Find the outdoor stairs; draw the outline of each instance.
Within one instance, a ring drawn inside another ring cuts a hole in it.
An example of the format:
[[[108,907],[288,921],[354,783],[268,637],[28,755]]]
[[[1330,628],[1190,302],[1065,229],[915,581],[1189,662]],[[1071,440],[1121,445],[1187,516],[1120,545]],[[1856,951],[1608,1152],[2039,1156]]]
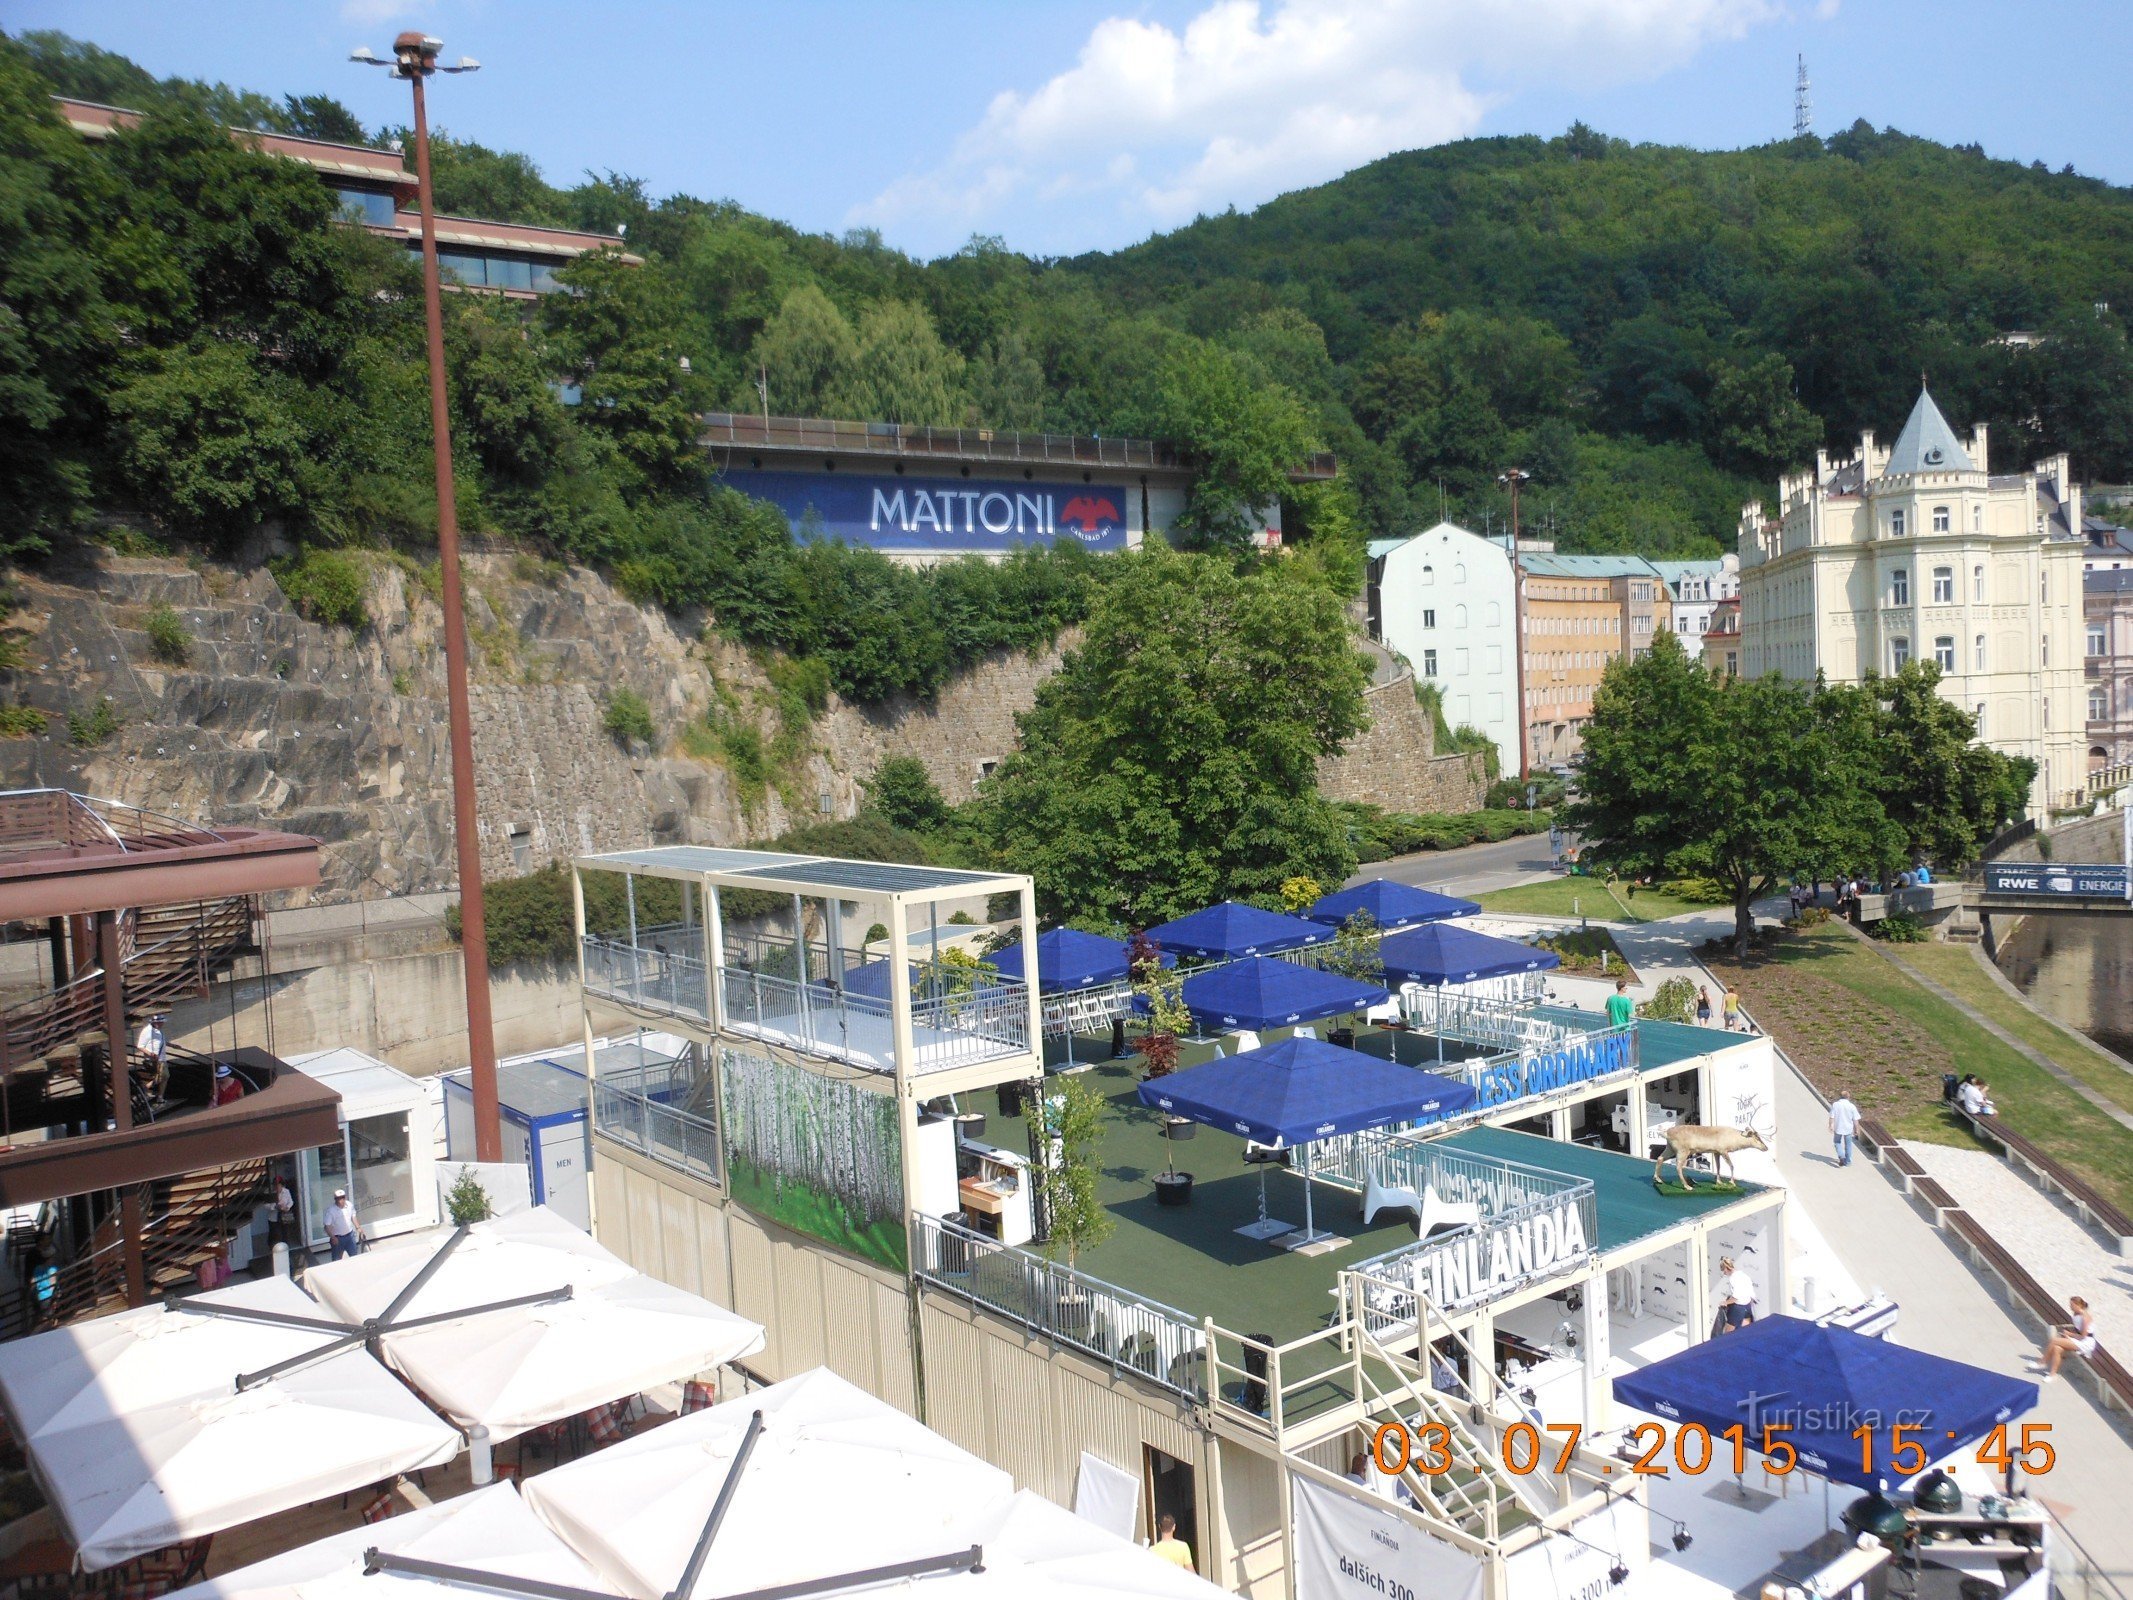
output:
[[[180,999],[198,997],[241,956],[254,950],[254,906],[248,898],[240,898],[142,909],[125,913],[120,939],[126,1020],[129,1031]],[[101,1040],[104,1028],[102,969],[98,966],[64,985],[0,1011],[0,1069],[8,1078],[42,1069],[48,1073],[47,1099],[79,1090],[79,1046],[86,1037]]]
[[[1383,1348],[1367,1332],[1357,1331],[1362,1344],[1365,1414],[1385,1420],[1402,1419],[1417,1438],[1429,1423],[1442,1424],[1449,1438],[1450,1470],[1427,1477],[1410,1466],[1401,1479],[1417,1501],[1433,1515],[1478,1538],[1497,1540],[1515,1528],[1546,1517],[1554,1508],[1538,1488],[1544,1480],[1539,1474],[1515,1475],[1503,1464],[1494,1433],[1479,1402],[1455,1398],[1415,1383],[1404,1362]],[[1385,1373],[1390,1381],[1382,1386],[1374,1374]]]
[[[141,1186],[139,1193],[146,1217],[142,1242],[146,1285],[151,1300],[200,1287],[200,1265],[224,1256],[233,1233],[250,1228],[258,1209],[270,1202],[270,1162],[260,1159],[192,1173],[161,1183]],[[107,1314],[126,1307],[125,1263],[119,1208],[115,1204],[94,1230],[87,1251],[59,1268],[52,1304],[37,1325],[47,1328]],[[28,1304],[18,1300],[0,1315],[0,1339],[31,1332]]]

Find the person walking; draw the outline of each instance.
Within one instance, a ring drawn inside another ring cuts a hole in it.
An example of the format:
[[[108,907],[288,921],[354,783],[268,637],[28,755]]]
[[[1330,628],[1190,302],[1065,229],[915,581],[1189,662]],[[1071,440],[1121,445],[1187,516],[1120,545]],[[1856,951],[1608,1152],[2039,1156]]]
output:
[[[1722,1332],[1729,1333],[1751,1325],[1755,1321],[1756,1290],[1746,1272],[1738,1267],[1734,1258],[1728,1257],[1720,1261],[1722,1297],[1721,1308]]]
[[[324,1221],[332,1260],[360,1254],[363,1242],[360,1221],[345,1189],[335,1189],[332,1203],[325,1212]]]
[[[275,1239],[286,1245],[293,1255],[298,1249],[296,1234],[296,1201],[285,1173],[275,1176],[273,1226]]]
[[[1635,1003],[1628,994],[1627,979],[1618,979],[1615,985],[1615,992],[1607,999],[1605,1008],[1610,1027],[1616,1029],[1627,1028],[1630,1024],[1635,1014]]]
[[[1707,1026],[1713,1017],[1713,1003],[1706,986],[1699,986],[1696,1010],[1696,1019],[1699,1026]]]
[[[1828,1123],[1839,1167],[1848,1167],[1852,1160],[1854,1136],[1861,1117],[1858,1106],[1842,1091],[1829,1106]]]
[[[1740,998],[1735,984],[1728,982],[1725,987],[1723,995],[1723,1026],[1728,1031],[1735,1031],[1741,1026],[1741,1007]]]
[[[2056,1381],[2065,1356],[2070,1353],[2079,1354],[2085,1358],[2093,1354],[2096,1347],[2095,1319],[2085,1298],[2075,1295],[2069,1302],[2072,1318],[2071,1322],[2054,1330],[2037,1364],[2044,1368],[2042,1382]]]
[[[1194,1570],[1194,1562],[1190,1546],[1178,1536],[1176,1518],[1166,1512],[1160,1516],[1157,1523],[1158,1538],[1151,1548],[1153,1554],[1188,1571]]]

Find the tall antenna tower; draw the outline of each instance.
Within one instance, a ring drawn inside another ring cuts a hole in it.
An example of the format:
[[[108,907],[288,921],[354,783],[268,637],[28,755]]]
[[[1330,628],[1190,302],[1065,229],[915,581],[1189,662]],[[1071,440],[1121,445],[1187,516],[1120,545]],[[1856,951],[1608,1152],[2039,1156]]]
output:
[[[1803,54],[1798,59],[1794,106],[1793,137],[1798,138],[1810,135],[1812,130],[1812,108],[1809,77]]]

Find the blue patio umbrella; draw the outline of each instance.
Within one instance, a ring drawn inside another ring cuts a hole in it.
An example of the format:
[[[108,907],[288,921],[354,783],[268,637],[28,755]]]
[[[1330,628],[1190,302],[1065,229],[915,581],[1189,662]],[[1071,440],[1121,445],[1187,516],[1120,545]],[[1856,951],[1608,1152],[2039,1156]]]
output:
[[[1323,896],[1303,914],[1311,920],[1338,927],[1359,912],[1367,912],[1381,930],[1388,931],[1479,913],[1479,904],[1421,888],[1378,878]]]
[[[1059,994],[1104,987],[1126,980],[1130,975],[1130,948],[1125,942],[1069,928],[1056,928],[1040,934],[1035,941],[1040,994]],[[1023,947],[1017,942],[990,958],[1003,979],[1024,980]],[[1073,1064],[1073,1033],[1070,1025],[1066,1031],[1068,1064]],[[1176,956],[1164,951],[1159,956],[1163,967],[1175,966]]]
[[[1325,942],[1332,937],[1332,930],[1321,924],[1227,900],[1146,930],[1148,936],[1169,953],[1209,960],[1276,953]]]
[[[1560,966],[1560,958],[1549,951],[1447,924],[1432,924],[1391,935],[1380,941],[1379,950],[1387,981],[1420,983],[1438,988],[1490,978],[1551,969]],[[1442,1006],[1440,1000],[1437,1039],[1439,1061],[1443,1059]]]
[[[1129,978],[1129,945],[1121,941],[1068,928],[1055,928],[1038,935],[1036,943],[1039,990],[1044,993],[1059,993],[1106,986]],[[1024,978],[1022,946],[1017,942],[990,958],[1002,977],[1020,982]],[[1175,956],[1165,952],[1161,957],[1163,966],[1175,966]]]
[[[1752,1449],[1762,1449],[1765,1428],[1790,1429],[1776,1435],[1797,1451],[1799,1465],[1831,1481],[1872,1489],[1904,1481],[2036,1407],[2037,1383],[1907,1348],[1845,1329],[1780,1315],[1764,1319],[1612,1380],[1616,1399],[1676,1424],[1699,1423],[1715,1437],[1736,1424],[1744,1426]],[[1925,1454],[1908,1472],[1912,1451],[1899,1463],[1893,1426],[1900,1421]],[[1870,1443],[1853,1436],[1860,1427],[1871,1427]]]
[[[1137,1091],[1142,1103],[1276,1148],[1307,1147],[1314,1140],[1380,1127],[1440,1119],[1472,1106],[1477,1094],[1471,1085],[1313,1039],[1293,1038],[1267,1047],[1212,1061],[1142,1083]],[[1301,1244],[1317,1238],[1311,1208],[1311,1181],[1306,1153],[1304,1169],[1306,1223]]]
[[[1185,978],[1180,996],[1199,1026],[1214,1031],[1290,1027],[1322,1018],[1356,1012],[1391,1000],[1390,991],[1377,984],[1269,957],[1256,956],[1213,967]]]

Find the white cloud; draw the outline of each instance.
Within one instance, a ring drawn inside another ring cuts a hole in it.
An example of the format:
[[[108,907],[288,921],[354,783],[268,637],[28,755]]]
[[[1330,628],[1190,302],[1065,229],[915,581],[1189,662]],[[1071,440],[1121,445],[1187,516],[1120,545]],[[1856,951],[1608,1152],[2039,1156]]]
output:
[[[1504,93],[1549,80],[1589,89],[1649,80],[1683,64],[1709,43],[1734,37],[1781,14],[1780,0],[1269,0],[1215,0],[1179,30],[1144,19],[1113,16],[1094,27],[1073,66],[1032,91],[1002,91],[938,166],[907,175],[852,212],[851,220],[935,236],[992,226],[1026,201],[1078,199],[1106,208],[1114,231],[1143,232],[1232,204],[1248,206],[1395,151],[1472,134]]]

